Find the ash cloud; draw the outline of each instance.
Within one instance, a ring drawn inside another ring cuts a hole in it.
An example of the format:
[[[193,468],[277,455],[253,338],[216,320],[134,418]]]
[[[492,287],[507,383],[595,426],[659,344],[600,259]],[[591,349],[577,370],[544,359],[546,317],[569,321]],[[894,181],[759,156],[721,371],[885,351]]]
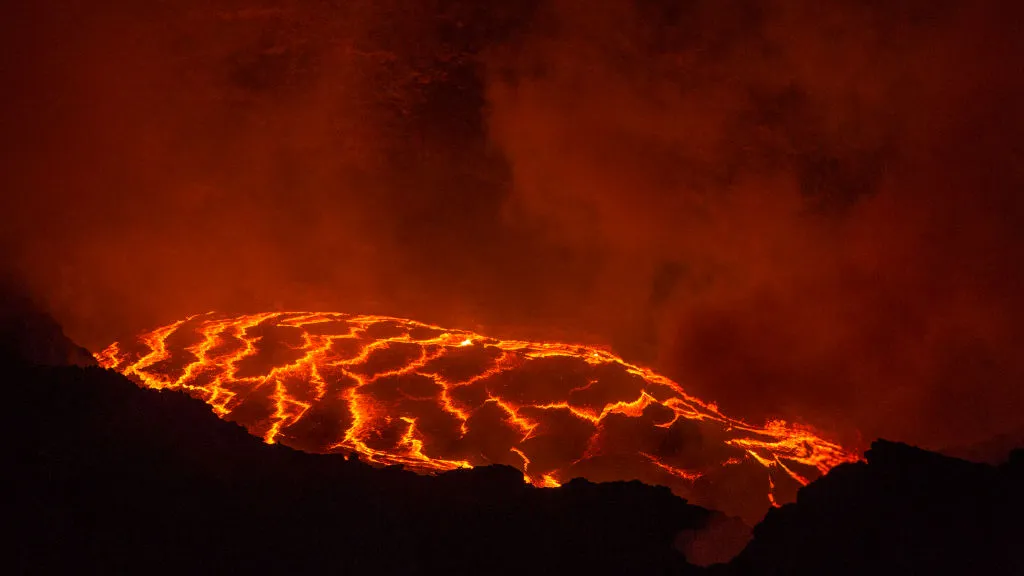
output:
[[[582,314],[608,321],[604,328],[635,345],[646,340],[661,367],[692,390],[753,421],[774,415],[829,426],[853,440],[852,430],[940,447],[965,437],[985,438],[1011,426],[1022,406],[1022,236],[1022,108],[1021,41],[1013,30],[1021,9],[1008,2],[873,3],[762,2],[609,3],[594,11],[583,1],[549,3],[524,41],[494,53],[488,82],[492,136],[508,156],[515,185],[508,209],[517,217],[545,223],[553,241],[603,255]]]
[[[757,421],[773,416],[808,422],[851,439],[886,436],[934,447],[968,444],[1010,429],[1024,404],[1022,245],[1022,45],[1014,30],[1022,10],[1013,2],[885,2],[613,1],[596,8],[579,0],[535,2],[273,2],[176,0],[155,5],[112,0],[99,5],[61,1],[10,8],[3,27],[3,149],[5,266],[15,270],[77,341],[93,348],[195,312],[314,308],[399,315],[496,334],[610,343],[629,358],[654,365],[727,412]]]
[[[465,59],[482,41],[472,34],[444,40],[457,17],[429,3],[381,2],[321,3],[175,0],[158,4],[111,0],[98,4],[61,0],[49,6],[18,6],[5,21],[3,75],[12,89],[4,95],[5,224],[2,237],[9,266],[40,294],[76,339],[94,349],[173,319],[210,310],[321,309],[391,313],[472,324],[474,294],[490,294],[492,286],[510,285],[471,271],[491,269],[503,250],[513,268],[517,257],[494,223],[503,190],[490,181],[503,172],[499,155],[485,151],[481,109],[484,94]]]

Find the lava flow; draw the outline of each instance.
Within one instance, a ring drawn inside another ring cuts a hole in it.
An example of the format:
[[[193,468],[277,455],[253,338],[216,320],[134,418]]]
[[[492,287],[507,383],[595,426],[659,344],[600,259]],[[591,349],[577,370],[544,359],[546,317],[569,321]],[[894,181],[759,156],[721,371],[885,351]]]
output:
[[[402,466],[425,473],[496,463],[514,465],[536,486],[554,486],[577,475],[594,480],[636,479],[669,486],[681,495],[728,509],[738,490],[732,470],[746,470],[745,478],[762,487],[759,502],[777,502],[781,483],[796,488],[838,464],[858,459],[852,453],[805,428],[777,420],[760,427],[724,416],[715,406],[688,395],[677,383],[650,370],[630,363],[603,349],[571,344],[502,340],[398,318],[310,312],[273,312],[241,316],[199,315],[153,330],[128,347],[114,343],[96,356],[101,366],[116,370],[148,388],[183,391],[208,403],[220,417],[239,423],[264,440],[311,452],[355,452],[371,463]]]

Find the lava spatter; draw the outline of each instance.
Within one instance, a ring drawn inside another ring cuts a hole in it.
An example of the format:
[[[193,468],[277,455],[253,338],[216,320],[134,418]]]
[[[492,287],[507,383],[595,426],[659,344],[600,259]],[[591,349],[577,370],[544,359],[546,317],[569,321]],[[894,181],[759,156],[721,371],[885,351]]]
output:
[[[574,476],[599,475],[669,484],[677,491],[745,463],[768,472],[768,501],[774,504],[779,477],[802,485],[836,465],[858,459],[851,452],[803,427],[776,420],[759,427],[723,415],[715,405],[688,395],[679,384],[648,369],[630,363],[604,349],[574,344],[504,340],[399,318],[314,312],[272,312],[229,317],[212,313],[194,316],[150,331],[131,344],[114,343],[95,356],[102,367],[114,369],[147,388],[183,391],[208,403],[219,417],[239,423],[266,441],[314,452],[359,453],[365,461],[383,465],[400,465],[425,473],[496,463],[517,466],[535,486],[556,486]]]

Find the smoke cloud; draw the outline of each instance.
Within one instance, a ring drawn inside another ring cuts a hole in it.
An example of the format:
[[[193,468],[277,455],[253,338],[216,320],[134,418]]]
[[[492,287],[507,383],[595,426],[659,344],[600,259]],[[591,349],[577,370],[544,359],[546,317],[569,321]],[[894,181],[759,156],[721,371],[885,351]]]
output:
[[[196,312],[312,308],[398,315],[497,334],[607,343],[631,359],[654,365],[727,413],[757,421],[775,417],[812,423],[852,441],[884,436],[936,448],[981,440],[1016,427],[1024,401],[1022,236],[1024,47],[1014,28],[1023,13],[1014,2],[888,2],[609,1],[498,2],[267,2],[62,2],[14,7],[4,25],[4,185],[2,238],[8,267],[31,286],[76,340],[92,348]]]
[[[779,2],[608,3],[616,8],[595,12],[583,2],[553,2],[526,40],[496,55],[489,85],[492,135],[508,155],[516,188],[510,204],[523,215],[546,222],[554,241],[602,253],[601,270],[590,291],[588,314],[633,329],[633,342],[654,341],[660,365],[695,392],[751,419],[775,415],[938,446],[993,434],[1020,419],[1022,325],[1022,162],[1019,138],[1022,120],[1021,43],[1010,24],[1021,11],[1007,3],[843,3]]]

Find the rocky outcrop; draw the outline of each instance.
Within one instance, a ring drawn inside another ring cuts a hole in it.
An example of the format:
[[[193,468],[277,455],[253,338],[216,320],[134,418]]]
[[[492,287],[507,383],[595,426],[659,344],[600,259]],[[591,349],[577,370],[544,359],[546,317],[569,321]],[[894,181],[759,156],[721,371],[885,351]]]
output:
[[[903,444],[878,440],[866,454],[866,462],[842,465],[800,491],[796,502],[771,511],[755,529],[752,543],[722,572],[730,574],[978,574],[1024,574],[1024,557],[1019,552],[1019,543],[1024,541],[1022,451],[1015,451],[1009,461],[999,467],[963,461]]]
[[[525,483],[520,471],[497,465],[427,477],[395,468],[380,469],[340,455],[315,455],[263,443],[238,426],[218,419],[205,404],[179,393],[142,389],[118,374],[97,368],[21,366],[6,370],[9,405],[19,407],[7,422],[12,429],[7,438],[16,458],[9,468],[15,480],[16,573],[85,571],[90,573],[217,572],[223,573],[530,574],[558,573],[627,574],[686,573],[690,568],[673,544],[679,531],[704,527],[711,513],[672,495],[668,488],[647,486],[635,481],[595,484],[578,478],[557,489],[539,489]]]
[[[76,344],[65,335],[61,326],[11,281],[0,278],[0,354],[0,358],[22,361],[32,364],[59,366],[67,365],[88,366],[96,365],[96,361],[88,350]]]

